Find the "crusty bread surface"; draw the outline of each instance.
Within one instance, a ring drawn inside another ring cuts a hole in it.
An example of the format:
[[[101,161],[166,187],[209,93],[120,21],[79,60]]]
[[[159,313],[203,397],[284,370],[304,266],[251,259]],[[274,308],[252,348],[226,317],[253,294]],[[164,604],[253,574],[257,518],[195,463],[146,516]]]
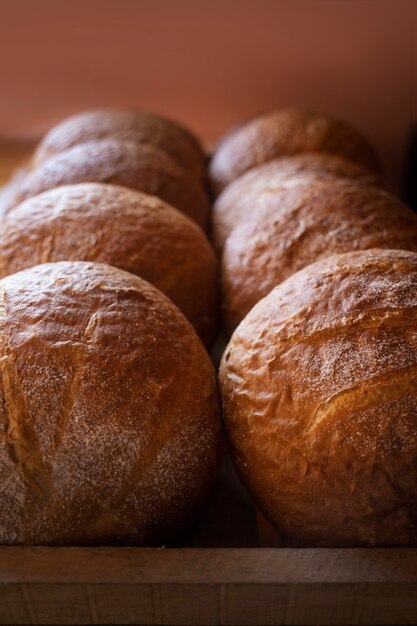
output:
[[[90,261],[107,263],[142,277],[171,298],[193,325],[207,346],[215,339],[217,324],[217,265],[214,253],[202,230],[186,216],[156,197],[117,186],[95,183],[86,183],[59,187],[30,198],[7,213],[0,234],[0,278],[40,263],[59,261]]]
[[[177,122],[146,111],[107,109],[99,109],[84,112],[68,117],[53,127],[43,138],[36,149],[32,163],[37,166],[51,156],[58,153],[63,152],[72,147],[86,142],[111,138],[141,144],[147,144],[160,149],[170,155],[176,162],[199,180],[204,181],[206,159],[203,148],[198,140],[192,133]]]
[[[105,139],[98,141],[92,141],[73,146],[67,150],[51,156],[29,172],[21,181],[13,201],[14,206],[26,199],[50,189],[64,185],[91,182],[115,184],[153,195],[159,197],[190,217],[202,227],[207,228],[209,213],[209,203],[207,195],[200,184],[163,151],[150,145],[112,139]]]
[[[287,277],[311,263],[334,254],[374,247],[411,250],[417,251],[417,216],[397,199],[381,189],[352,181],[336,179],[322,180],[313,179],[299,183],[290,188],[259,196],[250,218],[234,229],[226,241],[222,257],[222,286],[224,311],[228,329],[233,330],[255,304]]]
[[[234,462],[244,483],[258,505],[288,543],[305,546],[402,546],[417,543],[417,256],[412,252],[374,249],[335,256],[318,262],[293,275],[257,304],[236,330],[224,354],[220,370],[220,381],[226,430]]]
[[[165,543],[194,519],[216,478],[221,452],[220,424],[215,374],[211,361],[190,324],[168,298],[141,278],[104,264],[81,262],[64,262],[40,265],[1,279],[0,349],[1,353],[0,456],[0,543],[6,545],[31,544],[109,544],[118,543],[148,545]]]
[[[221,253],[226,239],[235,227],[252,215],[258,199],[261,194],[273,194],[283,188],[289,188],[298,185],[300,181],[312,179],[322,180],[333,177],[349,179],[368,184],[377,184],[378,180],[376,176],[361,166],[336,155],[332,155],[320,153],[302,153],[296,155],[281,157],[261,165],[250,170],[234,181],[219,195],[213,205],[212,224],[212,240],[217,250]]]
[[[213,191],[217,194],[235,179],[254,167],[281,156],[307,152],[321,152],[339,155],[357,163],[374,172],[379,173],[379,166],[374,152],[365,138],[353,128],[344,122],[323,114],[296,109],[279,109],[259,116],[241,124],[227,133],[220,141],[213,155],[210,165],[210,175]]]

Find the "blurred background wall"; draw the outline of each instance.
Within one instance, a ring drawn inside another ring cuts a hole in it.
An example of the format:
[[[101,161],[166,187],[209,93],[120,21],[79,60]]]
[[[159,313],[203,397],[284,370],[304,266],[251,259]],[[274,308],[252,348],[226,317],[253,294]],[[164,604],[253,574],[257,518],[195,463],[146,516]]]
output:
[[[140,106],[175,117],[191,126],[211,145],[228,126],[240,119],[272,107],[296,105],[321,109],[345,118],[368,134],[382,156],[390,187],[399,191],[405,174],[403,166],[413,120],[417,120],[416,87],[417,0],[71,0],[0,0],[0,136],[37,136],[55,121],[77,110],[100,106]]]

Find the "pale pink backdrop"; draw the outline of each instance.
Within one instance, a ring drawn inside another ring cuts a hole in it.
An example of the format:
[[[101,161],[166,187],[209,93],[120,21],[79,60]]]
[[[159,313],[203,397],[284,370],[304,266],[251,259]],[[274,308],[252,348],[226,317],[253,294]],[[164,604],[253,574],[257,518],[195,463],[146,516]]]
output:
[[[417,2],[413,0],[210,0],[73,0],[0,0],[0,135],[38,135],[54,121],[77,110],[99,106],[140,106],[173,116],[190,125],[211,145],[230,124],[259,111],[280,106],[297,105],[326,110],[347,119],[368,134],[380,153],[391,189],[400,190],[403,174],[404,155],[413,118],[417,121],[415,90],[417,81],[416,58],[414,43],[417,39]]]

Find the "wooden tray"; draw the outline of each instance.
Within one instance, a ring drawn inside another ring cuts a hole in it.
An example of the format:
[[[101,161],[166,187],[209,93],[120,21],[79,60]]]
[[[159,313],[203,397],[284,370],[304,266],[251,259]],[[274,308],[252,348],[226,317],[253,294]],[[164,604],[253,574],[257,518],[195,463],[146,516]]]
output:
[[[0,547],[0,624],[50,624],[261,625],[290,624],[300,625],[351,624],[417,624],[417,549],[304,549],[260,547],[256,510],[233,471],[230,460],[226,455],[218,484],[201,519],[188,531],[179,546],[170,548],[122,548]],[[264,531],[262,538],[264,546],[270,537]],[[270,535],[271,543],[277,540]]]
[[[283,549],[213,549],[57,548],[0,548],[0,622],[10,624],[204,624],[250,625],[295,624],[410,624],[417,622],[417,551],[413,549],[305,550]]]
[[[92,548],[0,547],[0,624],[118,624],[201,625],[346,624],[417,624],[417,549],[300,549],[259,547],[277,545],[277,537],[269,532],[236,476],[229,458],[225,456],[220,479],[203,515],[182,539],[178,547],[154,549],[128,548]],[[28,153],[32,144],[0,142],[0,185],[14,168]]]

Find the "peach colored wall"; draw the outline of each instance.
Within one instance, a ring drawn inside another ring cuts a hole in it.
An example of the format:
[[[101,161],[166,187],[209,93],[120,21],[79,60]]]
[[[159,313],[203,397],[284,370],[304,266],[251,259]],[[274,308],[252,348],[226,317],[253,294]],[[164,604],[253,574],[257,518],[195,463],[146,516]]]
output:
[[[139,106],[163,112],[186,122],[211,143],[231,124],[240,118],[272,107],[292,104],[324,109],[345,118],[367,132],[382,156],[391,188],[399,189],[405,148],[413,114],[413,89],[417,81],[417,72],[413,64],[413,42],[417,40],[417,1],[411,0],[152,0],[0,0],[0,134],[35,134],[42,131],[53,121],[76,110],[101,105]]]

